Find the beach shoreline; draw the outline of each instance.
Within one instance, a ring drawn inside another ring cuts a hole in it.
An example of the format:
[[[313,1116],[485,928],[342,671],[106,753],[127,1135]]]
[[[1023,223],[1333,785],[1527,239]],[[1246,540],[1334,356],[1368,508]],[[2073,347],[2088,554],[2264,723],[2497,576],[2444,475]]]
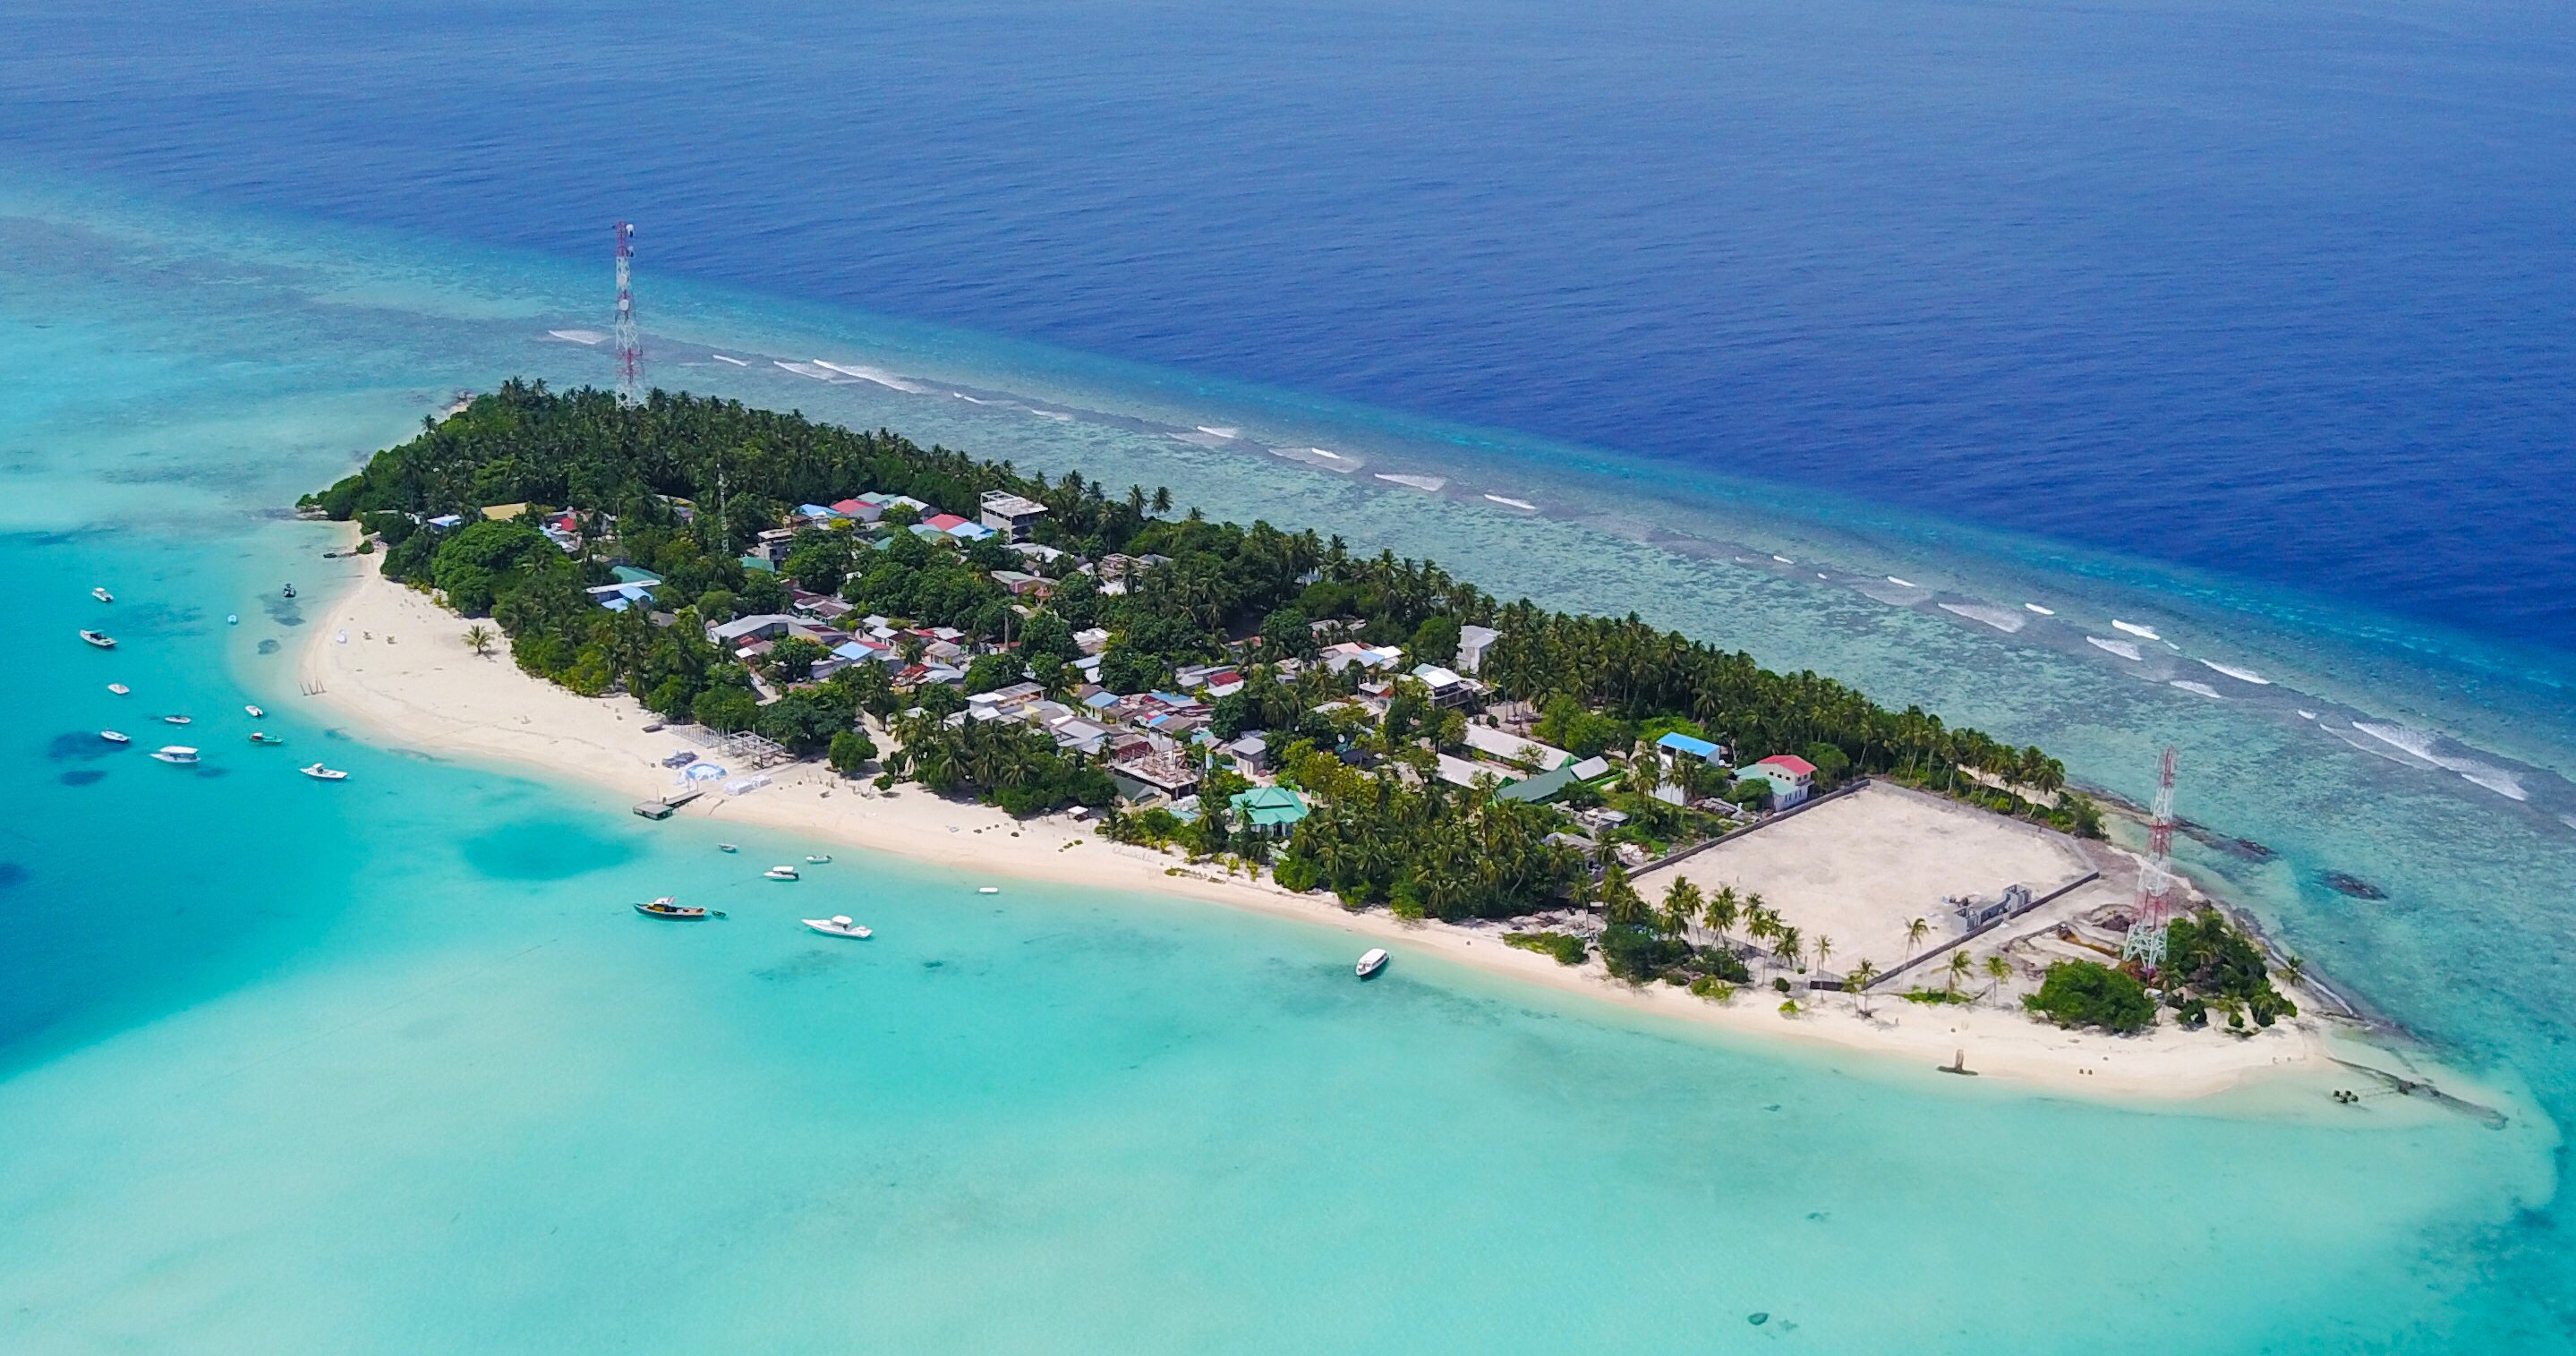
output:
[[[1016,821],[996,808],[942,798],[909,784],[884,793],[806,762],[771,770],[767,785],[734,797],[712,788],[677,814],[813,836],[831,845],[883,852],[956,870],[1109,891],[1152,891],[1339,930],[1372,945],[1427,952],[1483,972],[1740,1037],[1853,1056],[1881,1069],[1928,1071],[1961,1057],[1981,1078],[1945,1080],[2136,1104],[2184,1104],[2262,1083],[2292,1090],[2304,1080],[2319,1084],[2313,1099],[2264,1099],[2266,1106],[2327,1105],[2323,1081],[2338,1076],[2325,1023],[2304,1016],[2242,1038],[2166,1025],[2133,1038],[2061,1030],[2006,1008],[1911,1005],[1892,993],[1875,997],[1867,1019],[1841,993],[1808,994],[1803,1015],[1783,1017],[1772,993],[1748,988],[1723,1005],[1662,984],[1635,986],[1610,979],[1595,959],[1575,968],[1503,943],[1504,926],[1401,921],[1382,911],[1350,912],[1326,895],[1300,895],[1208,865],[1113,842],[1061,814]],[[572,778],[640,802],[670,793],[674,775],[658,761],[683,743],[671,734],[644,730],[656,719],[627,697],[585,698],[519,671],[497,633],[492,654],[477,657],[461,640],[468,623],[422,593],[378,575],[374,558],[356,555],[295,661],[303,696],[381,746],[517,768],[548,779]]]

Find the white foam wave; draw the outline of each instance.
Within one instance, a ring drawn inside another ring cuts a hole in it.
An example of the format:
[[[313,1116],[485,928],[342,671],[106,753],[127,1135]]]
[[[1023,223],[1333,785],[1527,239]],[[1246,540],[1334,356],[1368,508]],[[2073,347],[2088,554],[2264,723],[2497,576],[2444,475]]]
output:
[[[1771,559],[1778,563],[1795,565],[1795,563],[1792,559],[1778,554],[1772,554]]]
[[[2115,629],[2150,640],[2161,640],[2162,638],[2153,628],[2146,626],[2117,619],[2113,619],[2112,625]]]
[[[835,374],[810,363],[789,362],[784,360],[773,360],[775,366],[795,374],[817,380],[829,382],[835,379]]]
[[[1240,437],[1239,430],[1231,427],[1199,426],[1196,431],[1220,438],[1233,439]]]
[[[2371,722],[2352,722],[2354,730],[2399,750],[2424,763],[2453,772],[2470,782],[2517,801],[2528,800],[2528,794],[2514,773],[2479,760],[2446,755],[2439,752],[2436,737],[2429,733],[2393,723]]]
[[[1072,421],[1074,416],[1067,412],[1031,408],[1027,411],[1034,416],[1052,420],[1068,422]]]
[[[2193,680],[2176,680],[2169,683],[2170,686],[2210,698],[2222,698],[2222,694],[2208,684]]]
[[[569,342],[594,346],[606,341],[609,336],[597,331],[581,329],[548,330],[550,337]]]
[[[2054,610],[2035,603],[2024,603],[2025,609],[2033,613],[2043,616],[2056,616]]]
[[[897,391],[916,394],[929,393],[927,388],[880,369],[855,365],[837,363],[815,358],[814,365],[840,374],[876,384]]]
[[[1970,604],[1940,603],[1939,607],[1956,615],[1988,625],[2007,634],[2018,632],[2026,623],[2022,615],[2003,608]]]
[[[2299,717],[2303,719],[2312,721],[2318,718],[2318,712],[2302,709],[2295,712]]]
[[[2089,636],[2085,638],[2091,645],[2131,661],[2141,661],[2142,657],[2137,647],[2131,642]]]
[[[977,398],[958,391],[951,391],[950,394],[954,397],[974,404],[987,406],[995,404],[996,402]]]
[[[1885,576],[1887,582],[1906,588],[1915,588],[1919,586],[1910,581],[1891,575]]]
[[[2227,665],[2206,659],[2198,661],[2213,671],[2249,684],[2260,686],[2270,686],[2270,680],[2253,671]]]
[[[1482,496],[1490,501],[1510,507],[1527,511],[1537,511],[1538,505],[1526,500],[1487,493]]]
[[[1377,473],[1375,478],[1381,480],[1427,491],[1435,492],[1445,487],[1448,482],[1441,477],[1400,474]]]
[[[1348,460],[1341,454],[1318,447],[1310,447],[1304,450],[1309,454],[1337,461]]]
[[[747,361],[719,353],[711,353],[711,357],[718,361],[740,367],[747,367],[752,365]]]

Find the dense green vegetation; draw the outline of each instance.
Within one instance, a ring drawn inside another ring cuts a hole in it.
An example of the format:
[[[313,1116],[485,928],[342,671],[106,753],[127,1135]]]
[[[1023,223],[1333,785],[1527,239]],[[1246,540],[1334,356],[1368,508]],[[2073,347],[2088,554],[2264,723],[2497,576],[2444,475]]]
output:
[[[704,639],[703,623],[784,609],[789,581],[913,625],[946,625],[1011,654],[978,659],[966,685],[998,686],[1026,675],[1063,692],[1077,629],[1110,631],[1100,680],[1122,694],[1166,684],[1175,666],[1201,660],[1274,665],[1346,636],[1445,663],[1465,623],[1500,629],[1481,676],[1544,712],[1537,734],[1580,752],[1625,753],[1639,736],[1682,727],[1750,755],[1802,752],[1828,784],[1859,774],[1891,776],[2090,833],[2098,817],[2080,795],[2046,808],[1960,774],[1960,766],[2044,795],[2064,784],[2057,762],[1912,709],[1894,713],[1815,673],[1786,674],[1639,620],[1576,616],[1494,599],[1429,562],[1353,554],[1340,539],[1170,515],[1169,494],[1135,487],[1117,495],[1071,471],[1057,477],[726,401],[658,392],[631,409],[606,393],[510,381],[306,501],[381,538],[386,575],[441,590],[460,612],[492,615],[522,667],[588,694],[623,688],[660,714],[764,734],[805,753],[828,751],[863,711],[895,724],[887,772],[1024,811],[1105,800],[1106,778],[1029,730],[940,724],[964,699],[949,686],[893,693],[879,664],[851,665],[820,684],[800,683],[822,654],[805,641],[776,645],[757,676],[783,694],[764,703],[751,674]],[[1432,917],[1505,916],[1614,891],[1594,860],[1546,839],[1565,825],[1553,812],[1423,778],[1432,747],[1455,748],[1464,721],[1401,682],[1383,723],[1316,711],[1350,692],[1360,674],[1309,671],[1285,685],[1263,672],[1217,711],[1216,730],[1267,729],[1288,752],[1289,777],[1323,802],[1274,855],[1280,881]],[[1121,596],[1063,562],[1039,566],[990,542],[967,547],[896,531],[880,547],[849,531],[808,530],[789,542],[779,574],[744,566],[738,555],[800,502],[830,502],[867,489],[971,514],[983,490],[1007,490],[1047,505],[1035,538],[1098,562],[1114,552],[1137,559]],[[1629,839],[1655,850],[1721,825],[1650,798],[1661,764],[1643,757],[1617,786],[1581,789],[1630,813]],[[1638,973],[1713,964],[1669,926],[1619,919],[1618,964]],[[1273,856],[1271,844],[1231,832],[1220,801],[1194,825],[1136,815],[1124,834],[1192,836],[1195,849]],[[604,611],[583,590],[609,581],[612,560],[659,575],[651,608]],[[512,521],[482,521],[484,506],[522,503],[577,511],[573,547],[561,551],[537,531],[537,508]],[[1024,613],[990,577],[1001,567],[1054,576],[1053,597]],[[1694,794],[1748,795],[1719,768],[1683,768]],[[451,512],[469,520],[459,531],[434,533],[420,521]],[[865,762],[845,743],[835,765]]]
[[[2269,1027],[2280,1017],[2297,1015],[2297,1007],[2273,985],[2262,951],[2214,910],[2204,910],[2195,916],[2175,919],[2168,925],[2166,961],[2157,979],[2165,986],[2165,997],[2187,1026],[2205,1025],[2212,1010],[2221,1012],[2228,1027],[2242,1031],[2248,1017],[2259,1027]]]
[[[2093,1026],[2121,1035],[2144,1030],[2154,1023],[2155,1005],[2143,984],[2132,975],[2097,962],[2074,960],[2054,963],[2046,971],[2040,991],[2024,1000],[2027,1007],[2064,1027]]]
[[[1583,938],[1570,933],[1548,930],[1528,932],[1508,932],[1503,938],[1507,945],[1551,956],[1562,965],[1580,965],[1589,955],[1588,945]]]

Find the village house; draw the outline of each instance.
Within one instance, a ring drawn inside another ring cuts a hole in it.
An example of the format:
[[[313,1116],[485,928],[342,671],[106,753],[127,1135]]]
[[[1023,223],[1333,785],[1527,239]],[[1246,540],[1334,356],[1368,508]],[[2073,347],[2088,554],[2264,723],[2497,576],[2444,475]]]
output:
[[[1498,761],[1533,767],[1541,771],[1552,771],[1571,761],[1573,757],[1569,752],[1482,723],[1469,723],[1463,741],[1471,748]]]
[[[1465,625],[1460,628],[1460,638],[1454,667],[1461,673],[1472,675],[1479,673],[1486,652],[1499,637],[1499,631],[1479,625]]]
[[[1795,755],[1782,754],[1770,756],[1736,771],[1738,779],[1758,777],[1771,783],[1773,809],[1787,809],[1804,802],[1810,794],[1817,769],[1808,761]]]
[[[983,526],[1001,534],[1010,542],[1025,541],[1040,518],[1049,511],[1045,505],[1013,493],[1002,491],[986,491],[980,497],[979,516]]]
[[[1244,828],[1261,836],[1274,839],[1287,837],[1309,814],[1309,807],[1303,796],[1291,787],[1269,786],[1238,793],[1229,798],[1229,807]]]

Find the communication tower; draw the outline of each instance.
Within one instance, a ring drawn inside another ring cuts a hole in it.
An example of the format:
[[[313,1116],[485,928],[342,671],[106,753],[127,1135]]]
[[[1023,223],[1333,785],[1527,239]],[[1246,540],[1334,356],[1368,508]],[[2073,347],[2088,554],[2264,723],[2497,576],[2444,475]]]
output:
[[[2123,942],[2122,960],[2133,960],[2151,972],[2164,963],[2174,881],[2169,864],[2174,824],[2173,801],[2177,751],[2169,744],[2162,756],[2159,787],[2154,803],[2147,849],[2139,877],[2136,916]]]
[[[631,283],[634,224],[622,221],[616,224],[615,274],[616,278],[616,314],[614,334],[621,374],[620,402],[632,407],[639,402],[641,356],[640,339],[634,317]]]

